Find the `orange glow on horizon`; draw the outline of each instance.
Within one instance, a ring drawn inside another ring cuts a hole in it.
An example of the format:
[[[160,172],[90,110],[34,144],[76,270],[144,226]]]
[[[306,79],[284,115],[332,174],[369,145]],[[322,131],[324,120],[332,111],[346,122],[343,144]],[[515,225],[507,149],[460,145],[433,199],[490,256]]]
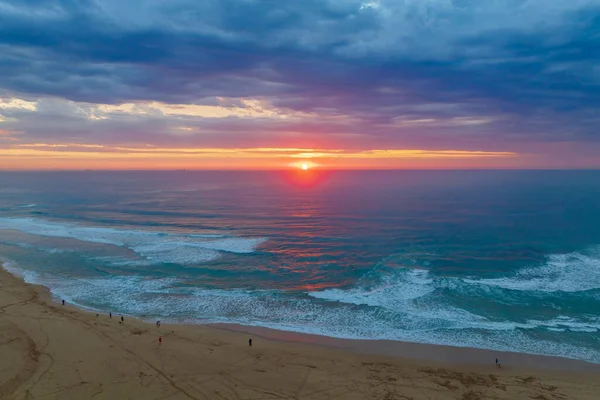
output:
[[[94,144],[27,144],[9,143],[3,149],[0,145],[0,168],[5,169],[35,170],[128,169],[138,170],[151,169],[269,169],[274,170],[291,168],[305,172],[315,169],[391,169],[511,167],[519,164],[524,158],[517,153],[503,152],[455,150],[375,149],[364,150],[330,149],[278,148],[273,147],[261,148],[162,148],[149,145],[131,147]]]

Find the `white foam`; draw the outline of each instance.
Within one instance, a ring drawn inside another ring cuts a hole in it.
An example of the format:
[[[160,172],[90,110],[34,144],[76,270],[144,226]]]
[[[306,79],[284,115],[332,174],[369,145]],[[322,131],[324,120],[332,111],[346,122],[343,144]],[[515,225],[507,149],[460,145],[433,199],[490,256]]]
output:
[[[167,263],[184,264],[201,263],[210,261],[219,258],[220,254],[216,251],[195,247],[189,246],[184,243],[175,244],[172,242],[160,242],[156,243],[148,243],[131,246],[132,249],[137,253],[144,256],[149,261],[157,263]]]
[[[191,238],[220,238],[225,237],[224,235],[214,234],[189,234],[191,235],[187,235]]]
[[[446,303],[437,301],[437,297],[434,293],[437,289],[444,286],[444,281],[432,278],[428,270],[418,269],[399,268],[392,274],[385,274],[372,286],[361,286],[345,290],[339,289],[330,289],[318,292],[307,292],[310,297],[347,304],[362,305],[382,308],[402,316],[406,329],[428,329],[451,328],[455,329],[471,327],[484,328],[486,324],[488,329],[513,329],[515,325],[502,322],[493,322],[484,317],[450,305]]]
[[[6,260],[2,260],[2,268],[9,272],[11,274],[19,277],[23,279],[26,283],[35,284],[44,284],[39,281],[37,272],[32,271],[19,268],[16,264],[11,261]]]
[[[600,317],[593,317],[584,321],[570,317],[564,316],[559,316],[549,320],[541,321],[543,320],[528,320],[527,324],[533,327],[539,327],[551,330],[581,332],[596,332],[600,330]]]
[[[359,287],[345,290],[339,289],[329,289],[318,292],[308,292],[310,296],[320,299],[360,305],[379,306],[394,309],[399,305],[401,306],[405,301],[415,299],[426,295],[434,291],[435,287],[432,280],[429,275],[429,271],[416,269],[400,269],[398,273],[394,275],[387,275],[382,277],[382,281],[373,287],[367,288]]]
[[[202,263],[216,259],[223,252],[242,254],[252,253],[261,244],[266,241],[266,238],[256,238],[224,237],[220,235],[183,234],[152,231],[130,230],[88,226],[66,223],[62,223],[33,218],[0,218],[0,228],[16,230],[30,234],[42,236],[73,239],[81,241],[125,247],[131,249],[150,263],[167,263],[190,264]],[[139,259],[132,262],[139,263]]]
[[[509,277],[486,279],[464,279],[464,282],[475,284],[494,286],[506,289],[525,291],[559,292],[576,292],[600,289],[600,258],[579,253],[551,255],[545,265],[519,270],[515,276]]]
[[[245,253],[250,253],[254,252],[257,246],[265,242],[265,238],[227,238],[201,242],[180,242],[181,245],[186,246],[209,249],[242,254]]]
[[[318,292],[307,292],[310,297],[333,302],[374,307],[378,309],[388,310],[403,317],[407,329],[483,329],[489,331],[498,331],[527,330],[540,328],[587,332],[595,332],[600,330],[600,319],[582,317],[578,320],[560,316],[546,320],[526,320],[521,322],[498,319],[498,316],[490,314],[482,315],[453,306],[443,292],[457,293],[461,298],[480,296],[490,298],[487,288],[528,290],[567,291],[574,292],[596,288],[595,276],[600,270],[592,270],[600,265],[595,258],[578,254],[563,256],[552,256],[549,263],[537,268],[528,268],[518,273],[516,278],[478,279],[463,279],[456,277],[434,277],[427,270],[402,268],[386,272],[373,283],[368,283],[373,278],[370,273],[365,280],[359,281],[356,287],[347,289],[330,289]],[[585,276],[591,277],[584,285]]]
[[[39,245],[34,245],[30,243],[22,242],[17,242],[8,240],[4,240],[0,242],[0,243],[8,245],[16,246],[25,249],[33,249],[41,251],[52,254],[66,253],[72,250],[64,249],[44,247]]]

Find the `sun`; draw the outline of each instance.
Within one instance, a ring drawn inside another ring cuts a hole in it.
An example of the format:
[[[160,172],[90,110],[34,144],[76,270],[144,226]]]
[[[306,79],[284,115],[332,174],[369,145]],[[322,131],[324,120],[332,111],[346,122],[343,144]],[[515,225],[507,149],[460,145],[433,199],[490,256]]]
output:
[[[302,161],[294,162],[287,165],[291,168],[297,170],[306,171],[311,170],[315,168],[319,168],[319,165],[311,161],[305,160]]]

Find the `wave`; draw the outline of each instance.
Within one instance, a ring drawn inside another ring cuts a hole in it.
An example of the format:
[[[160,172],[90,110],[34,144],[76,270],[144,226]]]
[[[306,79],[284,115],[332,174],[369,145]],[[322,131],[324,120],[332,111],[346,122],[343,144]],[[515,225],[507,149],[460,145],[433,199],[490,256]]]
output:
[[[536,311],[527,309],[533,302],[538,303],[540,298],[537,292],[551,296],[558,296],[562,293],[571,294],[571,301],[594,301],[593,296],[582,299],[572,297],[584,292],[600,289],[600,260],[592,256],[576,253],[561,255],[551,255],[545,264],[535,267],[524,268],[511,277],[486,279],[464,278],[449,276],[435,276],[429,270],[404,268],[377,270],[367,273],[354,287],[345,289],[331,289],[305,293],[310,297],[329,302],[368,307],[402,316],[406,328],[419,330],[428,329],[482,329],[490,331],[505,331],[519,329],[542,329],[578,332],[600,332],[600,317],[582,315],[577,318],[561,314],[561,308],[546,306],[545,318],[532,318]],[[497,309],[498,304],[514,307],[503,316],[501,311]],[[558,302],[568,301],[563,297]]]
[[[319,292],[309,292],[310,296],[321,299],[374,306],[388,306],[392,303],[399,301],[411,300],[429,294],[435,290],[434,283],[427,270],[419,269],[408,269],[402,268],[397,273],[383,276],[378,284],[369,288],[355,288],[347,290],[337,289],[330,289]]]
[[[185,234],[179,234],[153,231],[131,230],[89,226],[67,223],[63,223],[33,218],[0,218],[0,226],[4,229],[21,231],[28,234],[41,236],[72,239],[84,242],[104,244],[128,248],[143,258],[147,264],[162,263],[172,263],[184,265],[202,263],[217,259],[223,252],[230,253],[245,254],[254,252],[259,245],[263,243],[268,239],[261,237],[257,238],[227,237],[215,235]],[[133,263],[139,264],[141,260],[132,260]]]
[[[252,290],[200,288],[188,285],[178,278],[147,278],[139,276],[116,276],[103,278],[93,277],[88,278],[46,274],[18,268],[14,263],[7,262],[4,266],[11,273],[21,276],[29,283],[40,284],[50,287],[55,295],[71,302],[88,308],[95,304],[109,306],[131,315],[146,315],[216,320],[235,318],[236,322],[255,323],[259,322],[272,323],[277,322],[290,326],[300,323],[308,327],[323,326],[353,328],[344,334],[354,338],[392,338],[385,328],[376,333],[377,327],[393,328],[422,333],[433,330],[423,319],[441,319],[441,313],[420,314],[411,316],[403,315],[401,325],[391,318],[374,318],[386,314],[379,311],[349,306],[334,308],[305,299],[286,296],[284,291],[272,290],[256,291]],[[585,323],[575,318],[561,315],[548,320],[528,320],[523,323],[508,321],[494,321],[460,310],[454,310],[461,315],[448,313],[447,324],[436,329],[458,329],[473,328],[500,331],[520,329],[550,328],[584,332],[600,330],[600,317],[594,317]],[[362,324],[350,323],[355,316]],[[357,334],[362,331],[370,334]]]
[[[357,287],[345,290],[341,289],[329,289],[317,292],[307,292],[308,296],[322,300],[357,305],[363,305],[382,308],[397,313],[402,313],[412,329],[458,328],[457,322],[464,323],[468,321],[480,323],[486,319],[467,311],[436,300],[435,291],[444,285],[444,281],[433,278],[428,270],[418,269],[400,268],[393,272],[389,272],[379,275],[376,281],[364,284]],[[373,279],[370,272],[366,281]]]
[[[590,320],[583,322],[575,318],[561,315],[550,320],[543,321],[537,320],[527,320],[528,324],[534,327],[542,327],[552,331],[553,330],[580,332],[596,332],[600,331],[600,317],[592,317]]]
[[[465,279],[464,282],[494,286],[512,290],[525,291],[560,292],[576,292],[600,289],[600,257],[575,252],[567,254],[555,254],[548,257],[548,261],[544,265],[520,270],[515,276],[509,277],[489,279]]]
[[[372,271],[360,281],[357,287],[346,289],[332,289],[316,292],[308,292],[309,296],[319,299],[361,305],[377,306],[395,310],[403,310],[408,302],[430,295],[437,290],[447,289],[472,293],[490,288],[532,292],[563,292],[570,293],[590,291],[600,289],[600,258],[580,253],[550,255],[545,263],[539,266],[524,268],[512,276],[497,278],[467,278],[440,276],[432,276],[428,269],[398,268],[379,272],[374,279]]]
[[[0,243],[7,245],[15,246],[20,248],[30,250],[28,249],[40,251],[51,254],[57,254],[69,252],[69,250],[65,249],[53,248],[49,247],[45,247],[38,244],[35,245],[30,243],[13,241],[9,240],[2,240]]]
[[[388,312],[379,308],[359,306],[354,304],[343,304],[333,307],[329,303],[316,301],[310,297],[302,298],[289,296],[284,292],[275,290],[255,291],[236,289],[229,290],[193,287],[176,278],[149,279],[138,276],[125,276],[77,278],[20,270],[13,265],[5,266],[10,272],[20,274],[29,283],[42,284],[51,288],[53,295],[84,308],[127,315],[141,316],[149,320],[160,319],[166,322],[181,323],[213,323],[222,322],[265,327],[283,330],[351,339],[383,339],[459,346],[560,356],[600,363],[600,353],[597,349],[572,344],[564,340],[562,336],[566,330],[585,335],[600,329],[600,319],[585,324],[571,317],[561,316],[545,321],[530,320],[522,324],[506,321],[493,321],[482,319],[478,322],[453,316],[454,321],[448,320],[446,325],[434,327],[427,323],[425,316],[412,315]],[[527,330],[544,328],[551,337],[543,338],[528,335]]]

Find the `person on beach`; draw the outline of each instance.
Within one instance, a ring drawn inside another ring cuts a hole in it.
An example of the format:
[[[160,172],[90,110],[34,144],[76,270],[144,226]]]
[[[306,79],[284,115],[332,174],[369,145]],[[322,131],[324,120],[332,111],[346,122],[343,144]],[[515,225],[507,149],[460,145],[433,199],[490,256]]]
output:
[[[123,324],[124,320],[124,318],[122,315],[121,317],[121,321]]]
[[[159,336],[159,346],[162,342],[162,337]]]
[[[65,305],[65,301],[63,298],[62,303],[63,307]]]
[[[502,368],[500,359],[497,359],[497,364],[498,368]]]
[[[160,327],[160,321],[159,319],[156,323],[156,326],[159,327]]]
[[[496,367],[498,367],[498,358],[496,358],[495,361]]]
[[[109,313],[109,318],[112,319],[112,313]]]
[[[250,338],[249,341],[249,345],[251,348],[252,344],[252,338]]]

